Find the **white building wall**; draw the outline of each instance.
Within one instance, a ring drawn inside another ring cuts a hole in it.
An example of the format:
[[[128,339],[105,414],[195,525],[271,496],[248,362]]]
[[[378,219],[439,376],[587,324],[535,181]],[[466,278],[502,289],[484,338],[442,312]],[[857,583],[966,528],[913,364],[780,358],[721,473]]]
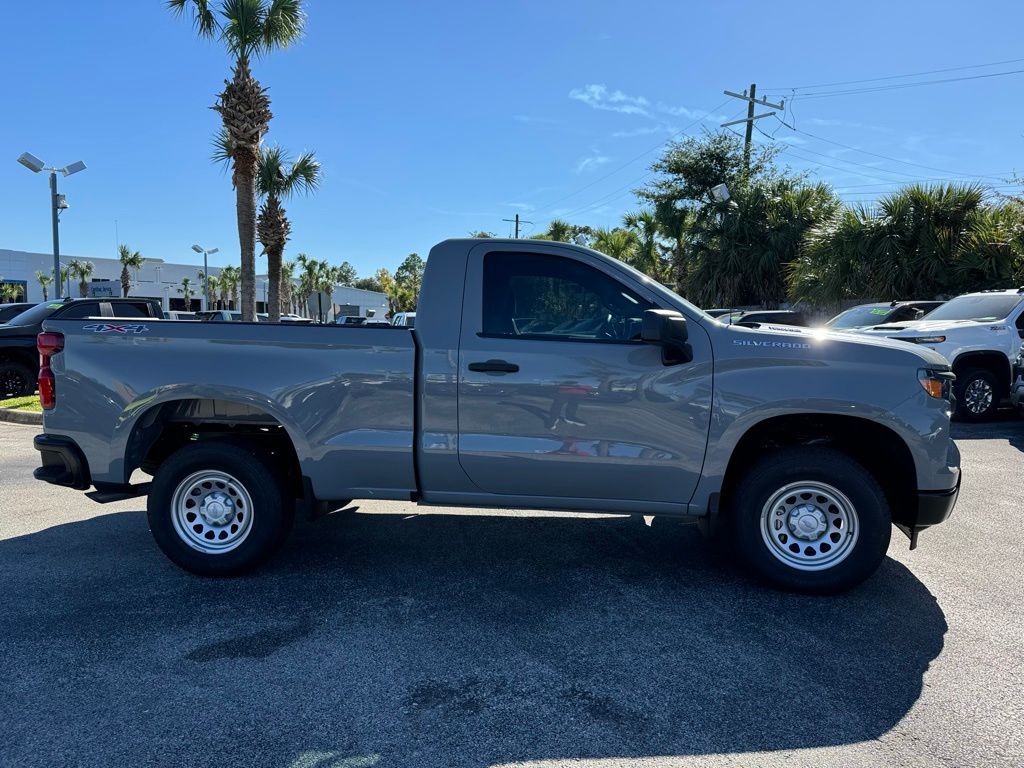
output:
[[[193,308],[197,308],[202,291],[198,275],[202,268],[196,265],[171,263],[158,260],[147,260],[140,270],[131,270],[133,279],[130,296],[150,297],[160,299],[165,309],[169,307],[169,299],[181,299],[181,294],[177,291],[185,277],[191,278],[194,287]],[[37,271],[52,273],[53,254],[47,254],[0,249],[0,281],[25,282],[27,289],[27,301],[38,302],[43,300],[42,289],[35,277]],[[388,310],[387,297],[382,293],[340,286],[332,293],[335,309],[348,305],[359,307],[359,314],[364,317],[371,308],[377,317],[384,317]],[[95,268],[92,278],[94,282],[111,280],[115,296],[121,296],[120,278],[122,267],[119,259],[61,255],[61,265],[65,267],[73,258],[92,262]],[[257,301],[265,301],[267,277],[257,276]],[[78,282],[71,279],[70,296],[79,296]],[[210,275],[220,275],[220,267],[210,267]],[[55,296],[52,285],[49,290],[50,299]]]

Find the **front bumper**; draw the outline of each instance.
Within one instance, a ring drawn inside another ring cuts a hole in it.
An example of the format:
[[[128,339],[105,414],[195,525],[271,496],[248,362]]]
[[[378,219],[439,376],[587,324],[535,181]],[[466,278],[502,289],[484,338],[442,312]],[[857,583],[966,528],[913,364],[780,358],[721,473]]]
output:
[[[909,537],[911,550],[916,548],[919,533],[928,528],[946,521],[950,516],[957,501],[962,475],[957,478],[956,486],[951,489],[939,491],[919,491],[917,495],[917,509],[913,517],[895,523],[896,527]]]
[[[83,453],[76,443],[70,438],[58,435],[40,434],[33,439],[33,446],[40,452],[42,465],[34,470],[33,474],[36,479],[81,490],[88,489],[91,485],[88,463]]]
[[[1010,402],[1016,408],[1024,410],[1024,370],[1017,368],[1013,386],[1011,387]]]

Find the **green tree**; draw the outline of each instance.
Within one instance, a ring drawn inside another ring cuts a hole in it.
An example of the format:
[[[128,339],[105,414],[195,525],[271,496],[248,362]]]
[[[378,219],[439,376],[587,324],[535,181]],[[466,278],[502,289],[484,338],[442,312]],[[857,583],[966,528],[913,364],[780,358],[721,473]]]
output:
[[[185,306],[185,311],[191,311],[191,303],[194,292],[191,278],[186,277],[182,279],[180,286],[176,290],[182,295]]]
[[[131,286],[131,275],[128,269],[137,270],[142,267],[144,259],[141,253],[137,251],[133,251],[125,244],[121,244],[118,248],[119,259],[122,265],[120,279],[123,297],[127,297]]]
[[[405,258],[394,273],[394,292],[398,307],[397,311],[411,311],[415,309],[422,284],[425,267],[425,262],[417,253],[413,253]]]
[[[468,233],[470,238],[484,239],[493,238],[497,236],[494,232],[484,231],[476,231]]]
[[[354,285],[358,279],[356,269],[347,261],[343,261],[341,265],[335,268],[334,279],[337,285],[350,287]]]
[[[623,219],[624,226],[635,234],[636,246],[628,263],[656,280],[662,281],[667,275],[669,265],[668,260],[664,257],[662,247],[659,241],[660,233],[660,227],[659,222],[653,210],[646,209],[626,214]]]
[[[282,263],[281,278],[281,284],[280,305],[282,313],[296,312],[294,297],[295,263],[292,261],[285,261]]]
[[[35,275],[37,281],[40,285],[42,289],[43,297],[44,302],[48,300],[48,287],[53,284],[53,279],[52,275],[38,270]]]
[[[730,134],[722,133],[673,143],[652,168],[661,175],[638,194],[654,204],[655,214],[662,210],[662,234],[664,230],[665,211],[686,218],[685,228],[674,238],[680,254],[685,253],[684,274],[675,275],[678,287],[702,306],[778,305],[787,298],[786,270],[797,259],[805,233],[834,214],[840,203],[827,185],[808,183],[804,176],[777,169],[774,163],[777,147],[754,147],[748,174],[744,170],[742,142]],[[725,202],[713,201],[710,190],[719,183],[727,184],[732,198]]]
[[[629,264],[634,263],[637,246],[637,237],[635,231],[617,227],[612,229],[600,228],[594,229],[592,248],[607,255]]]
[[[19,301],[22,296],[22,288],[19,284],[4,282],[0,284],[0,300],[4,303],[13,303]]]
[[[592,227],[585,225],[575,225],[560,219],[551,219],[547,230],[543,233],[532,237],[531,239],[547,240],[570,243],[583,246],[590,245],[594,232]]]
[[[220,38],[233,62],[232,79],[227,81],[213,108],[221,115],[224,129],[230,138],[233,183],[236,193],[236,214],[240,245],[242,320],[254,321],[256,301],[255,270],[255,254],[257,207],[256,181],[262,140],[268,129],[272,115],[266,90],[252,75],[249,60],[289,46],[301,37],[305,21],[301,0],[224,0],[214,3],[207,0],[167,0],[167,6],[178,16],[189,11],[196,31],[201,38]]]
[[[240,271],[238,267],[230,265],[221,269],[219,280],[219,284],[221,291],[221,298],[226,308],[237,309],[239,305],[238,298],[238,293],[240,281]]]
[[[78,280],[80,297],[86,297],[88,292],[88,282],[94,272],[95,267],[92,262],[85,260],[74,259],[68,263],[67,268],[69,277]]]

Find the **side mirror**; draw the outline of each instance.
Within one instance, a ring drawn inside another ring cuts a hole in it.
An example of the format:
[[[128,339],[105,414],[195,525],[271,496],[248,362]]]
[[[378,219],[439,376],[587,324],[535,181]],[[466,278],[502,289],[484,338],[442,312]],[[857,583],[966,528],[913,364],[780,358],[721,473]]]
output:
[[[671,365],[693,361],[692,349],[688,343],[688,330],[686,318],[680,313],[674,310],[654,309],[644,311],[640,338],[645,342],[662,346],[662,364]]]

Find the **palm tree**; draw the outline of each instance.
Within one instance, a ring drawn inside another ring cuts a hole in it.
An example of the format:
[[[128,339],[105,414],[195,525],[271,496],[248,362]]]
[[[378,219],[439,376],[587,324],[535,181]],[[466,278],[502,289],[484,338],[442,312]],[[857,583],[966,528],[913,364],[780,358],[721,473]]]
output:
[[[198,36],[205,38],[220,38],[234,62],[231,81],[227,81],[213,108],[221,115],[224,129],[230,138],[233,169],[232,179],[236,194],[236,218],[239,232],[242,300],[242,319],[250,322],[256,319],[255,251],[257,214],[256,181],[262,140],[268,129],[272,115],[266,89],[251,75],[250,59],[290,45],[301,36],[305,21],[301,0],[221,0],[218,4],[205,0],[167,0],[168,7],[179,16],[189,9]]]
[[[281,278],[281,287],[280,304],[282,312],[295,312],[296,310],[294,299],[294,281],[295,263],[292,261],[282,261]]]
[[[78,281],[80,297],[86,297],[88,292],[88,281],[93,273],[95,268],[93,263],[85,260],[74,259],[68,263],[67,269],[69,277],[77,279]]]
[[[661,281],[665,272],[665,260],[662,254],[659,241],[660,229],[659,222],[654,212],[648,208],[626,214],[623,219],[624,226],[636,234],[637,246],[631,264],[635,267],[654,279]]]
[[[35,275],[37,281],[40,285],[42,289],[44,302],[48,300],[48,287],[53,283],[53,279],[52,275],[38,270]]]
[[[22,294],[22,289],[19,284],[11,283],[0,283],[0,300],[4,303],[13,303],[19,300]]]
[[[592,247],[596,250],[626,263],[633,263],[637,244],[637,238],[635,232],[621,228],[608,229],[599,228],[594,231]]]
[[[71,291],[70,282],[71,274],[69,268],[66,266],[60,269],[60,283],[64,288],[64,296],[70,296]]]
[[[267,256],[268,292],[267,298],[269,321],[274,322],[280,320],[280,308],[281,270],[283,253],[291,228],[281,201],[297,193],[309,193],[316,189],[320,178],[320,165],[312,152],[303,153],[293,163],[281,147],[275,146],[262,151],[256,185],[258,194],[264,198],[257,222],[257,234]]]
[[[222,268],[219,279],[223,298],[225,302],[230,301],[230,305],[232,309],[238,309],[238,291],[240,280],[240,272],[239,268],[231,265]]]
[[[122,264],[122,268],[120,279],[123,294],[124,298],[128,296],[131,285],[131,276],[129,272],[129,268],[136,270],[141,268],[144,260],[142,254],[137,251],[133,251],[125,244],[121,244],[118,249],[119,255],[119,259]]]
[[[176,290],[181,294],[182,294],[185,305],[185,311],[191,311],[191,302],[194,292],[191,279],[187,277],[182,279],[181,284]]]

